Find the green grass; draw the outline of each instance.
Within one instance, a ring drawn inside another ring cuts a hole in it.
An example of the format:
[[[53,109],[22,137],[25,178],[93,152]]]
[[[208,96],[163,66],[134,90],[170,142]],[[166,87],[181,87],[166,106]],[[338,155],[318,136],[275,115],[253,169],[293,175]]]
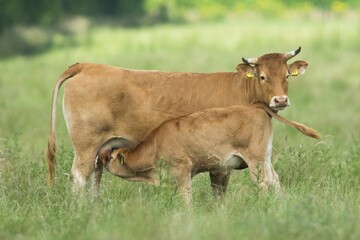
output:
[[[360,95],[359,68],[360,45],[359,16],[350,15],[341,18],[325,16],[321,18],[297,18],[290,20],[270,20],[259,18],[230,19],[215,23],[199,23],[191,25],[165,25],[132,29],[97,26],[86,34],[70,40],[59,38],[51,51],[29,57],[21,56],[0,60],[0,239],[221,239],[360,239]],[[55,81],[62,71],[74,62],[96,62],[132,68],[203,72],[224,71],[234,71],[242,57],[254,57],[269,52],[283,52],[292,50],[302,45],[302,52],[295,58],[309,61],[309,67],[305,75],[291,79],[289,94],[292,106],[280,114],[286,117],[306,124],[320,131],[324,137],[320,142],[304,137],[294,130],[275,122],[273,162],[280,176],[284,194],[280,197],[259,192],[249,179],[248,171],[234,172],[223,204],[217,204],[212,197],[208,174],[196,176],[193,182],[194,203],[192,209],[186,209],[176,192],[170,187],[157,188],[140,183],[127,182],[105,173],[99,200],[94,202],[87,198],[79,199],[72,196],[68,176],[71,166],[73,153],[59,105],[58,111],[57,136],[59,150],[56,187],[52,189],[46,185],[44,151],[49,130],[50,100]]]

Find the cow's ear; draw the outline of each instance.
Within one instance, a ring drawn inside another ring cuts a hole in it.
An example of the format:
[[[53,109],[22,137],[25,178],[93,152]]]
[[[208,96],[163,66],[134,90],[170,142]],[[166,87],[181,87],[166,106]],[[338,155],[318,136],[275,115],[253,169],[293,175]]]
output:
[[[255,68],[247,64],[243,63],[239,64],[238,64],[236,68],[239,73],[243,73],[249,78],[253,78],[255,75]]]
[[[300,74],[304,74],[306,69],[308,65],[308,63],[304,61],[295,61],[295,62],[289,65],[289,71],[292,76],[298,76]]]

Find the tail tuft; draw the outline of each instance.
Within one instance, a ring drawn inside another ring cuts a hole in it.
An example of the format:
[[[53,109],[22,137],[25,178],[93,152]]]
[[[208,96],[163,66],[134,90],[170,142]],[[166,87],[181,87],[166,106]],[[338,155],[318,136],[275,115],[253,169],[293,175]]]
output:
[[[49,135],[48,147],[46,152],[47,168],[47,180],[49,185],[52,186],[54,185],[54,180],[56,161],[56,151],[55,134],[53,133],[51,133],[50,137]]]
[[[315,130],[304,125],[297,122],[294,122],[294,127],[298,130],[305,135],[319,140],[321,139],[321,135]]]
[[[293,121],[287,119],[282,117],[275,112],[272,111],[267,105],[260,103],[256,103],[253,105],[265,111],[271,116],[279,121],[289,125],[295,128],[302,133],[307,136],[317,139],[321,139],[321,135],[315,130],[304,125],[300,123]]]

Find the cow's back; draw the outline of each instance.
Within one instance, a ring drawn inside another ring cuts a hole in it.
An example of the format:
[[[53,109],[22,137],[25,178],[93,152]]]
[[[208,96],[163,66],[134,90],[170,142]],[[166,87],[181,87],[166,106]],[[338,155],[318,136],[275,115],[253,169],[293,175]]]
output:
[[[234,73],[213,73],[207,74],[162,72],[158,71],[130,70],[105,65],[93,64],[87,64],[81,72],[68,81],[64,91],[64,113],[69,131],[73,141],[90,138],[100,143],[114,136],[122,136],[134,142],[138,142],[164,121],[211,107],[223,107],[239,103],[239,97],[229,93],[233,87]]]

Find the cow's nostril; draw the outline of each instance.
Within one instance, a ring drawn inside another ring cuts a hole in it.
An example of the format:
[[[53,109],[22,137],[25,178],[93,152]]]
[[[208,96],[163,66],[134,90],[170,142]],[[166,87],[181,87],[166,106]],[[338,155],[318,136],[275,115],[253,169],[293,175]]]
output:
[[[290,101],[288,97],[285,95],[281,96],[275,96],[271,99],[270,103],[270,107],[275,108],[283,108],[290,105]]]
[[[286,97],[275,97],[274,99],[274,103],[277,105],[281,105],[289,103],[288,102],[288,98]]]

